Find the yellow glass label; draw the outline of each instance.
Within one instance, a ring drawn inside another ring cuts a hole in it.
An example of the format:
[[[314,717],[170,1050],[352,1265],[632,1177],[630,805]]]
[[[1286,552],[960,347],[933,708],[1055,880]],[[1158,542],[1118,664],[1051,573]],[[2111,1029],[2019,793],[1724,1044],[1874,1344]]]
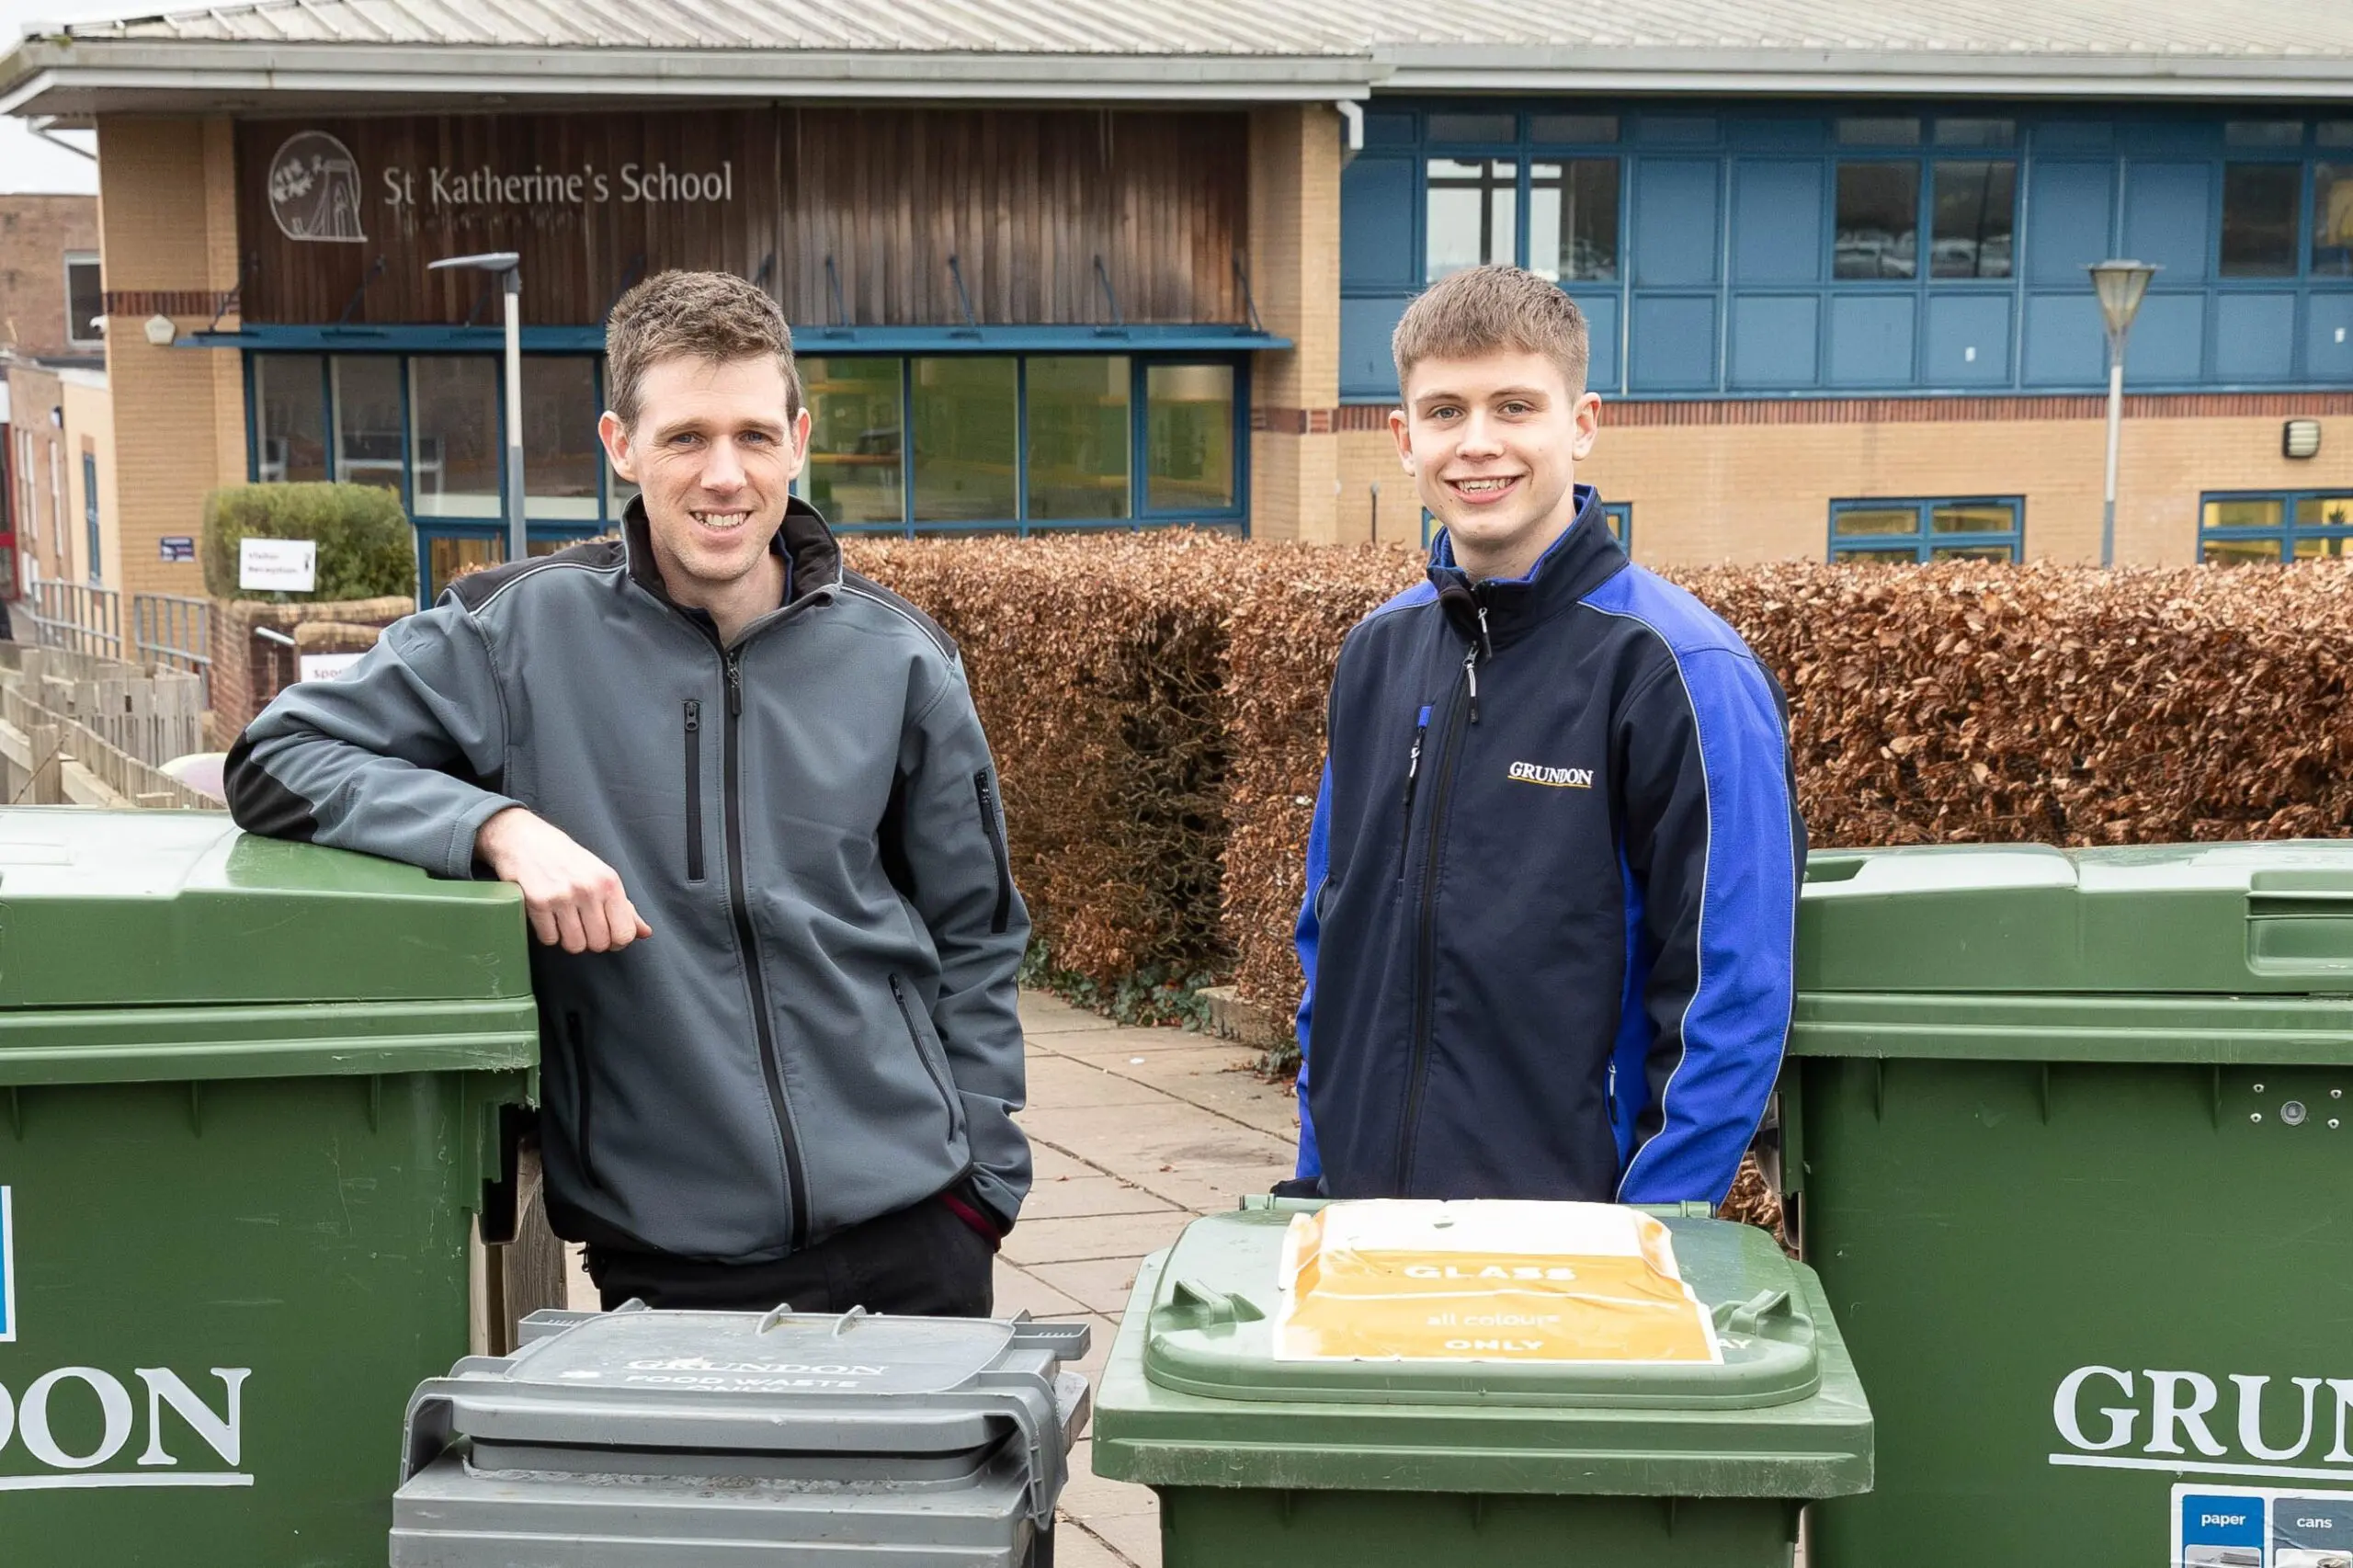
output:
[[[1296,1219],[1286,1240],[1275,1353],[1279,1359],[1497,1360],[1558,1363],[1721,1363],[1722,1353],[1710,1318],[1678,1274],[1668,1230],[1653,1218],[1607,1205],[1382,1202],[1336,1205]]]

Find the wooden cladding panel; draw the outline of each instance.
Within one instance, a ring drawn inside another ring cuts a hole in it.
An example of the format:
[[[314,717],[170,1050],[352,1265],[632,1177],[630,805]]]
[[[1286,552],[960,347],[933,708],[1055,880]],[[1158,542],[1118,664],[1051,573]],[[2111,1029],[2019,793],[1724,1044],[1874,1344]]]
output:
[[[1232,112],[786,108],[693,113],[247,122],[239,127],[239,210],[243,247],[252,267],[242,299],[246,321],[282,323],[415,324],[495,323],[500,309],[476,275],[426,273],[438,256],[512,248],[523,256],[525,320],[540,324],[595,324],[631,276],[684,267],[759,276],[796,324],[960,324],[964,318],[948,261],[957,257],[974,317],[983,324],[1096,323],[1114,314],[1096,269],[1097,257],[1128,322],[1229,322],[1245,314],[1233,261],[1246,233],[1246,119]],[[273,215],[268,179],[279,151],[304,131],[326,131],[347,147],[358,171],[359,242],[290,238]],[[623,200],[627,179],[658,169],[727,179],[728,199]],[[483,174],[573,180],[551,199],[481,200]],[[830,256],[839,292],[838,312],[826,274]]]

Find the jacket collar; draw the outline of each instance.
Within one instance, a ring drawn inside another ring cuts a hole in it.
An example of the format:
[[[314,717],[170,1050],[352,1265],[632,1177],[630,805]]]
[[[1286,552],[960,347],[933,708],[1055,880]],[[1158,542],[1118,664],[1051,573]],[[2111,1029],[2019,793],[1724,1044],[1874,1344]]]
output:
[[[789,607],[810,596],[838,586],[844,567],[839,545],[819,511],[798,495],[790,498],[783,521],[770,541],[769,550],[784,561],[787,574],[783,605]],[[697,614],[674,601],[662,579],[651,540],[650,527],[641,497],[632,497],[626,506],[622,521],[629,579],[669,608],[690,616]]]
[[[1479,636],[1478,610],[1486,609],[1486,635],[1499,644],[1583,598],[1630,562],[1625,551],[1609,533],[1596,487],[1580,483],[1574,488],[1578,508],[1572,525],[1551,544],[1525,577],[1474,582],[1455,562],[1449,535],[1442,529],[1432,541],[1428,575],[1449,617],[1465,636]]]

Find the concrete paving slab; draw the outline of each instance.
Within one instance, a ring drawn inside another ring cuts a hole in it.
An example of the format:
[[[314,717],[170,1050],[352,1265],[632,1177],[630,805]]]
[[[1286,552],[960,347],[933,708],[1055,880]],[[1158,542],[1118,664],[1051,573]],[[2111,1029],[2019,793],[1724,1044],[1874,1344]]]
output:
[[[1018,1013],[1025,1036],[1075,1031],[1102,1031],[1108,1025],[1100,1016],[1078,1008],[1048,992],[1025,989],[1019,995]]]
[[[1033,1053],[1026,1066],[1030,1104],[1050,1104],[1059,1107],[1150,1104],[1165,1097],[1166,1091],[1154,1084],[1123,1074],[1086,1060]]]
[[[1133,1259],[1168,1245],[1196,1216],[1193,1212],[1173,1209],[1151,1214],[1104,1215],[1031,1221],[1025,1219],[1005,1240],[1003,1256],[1024,1268],[1032,1268],[1039,1265],[1108,1257]]]
[[[1138,1568],[1131,1560],[1120,1554],[1099,1538],[1089,1533],[1081,1522],[1067,1520],[1057,1528],[1054,1556],[1057,1568]],[[1158,1558],[1156,1553],[1153,1561],[1156,1565]]]
[[[1027,1270],[1095,1312],[1108,1314],[1124,1311],[1142,1253],[1131,1257],[1086,1260],[1037,1265]]]
[[[1167,1201],[1123,1178],[1093,1175],[1061,1176],[1035,1181],[1022,1209],[1022,1228],[1041,1221],[1099,1215],[1146,1213],[1176,1207]]]
[[[1110,1025],[1098,1018],[1093,1029],[1051,1032],[1039,1036],[1039,1046],[1059,1054],[1087,1058],[1126,1058],[1171,1051],[1189,1051],[1227,1043],[1197,1032],[1176,1028],[1142,1028]]]
[[[1151,1513],[1102,1516],[1086,1521],[1086,1528],[1117,1552],[1142,1568],[1155,1568],[1161,1561],[1160,1521],[1156,1506]]]
[[[1064,1317],[1085,1312],[1085,1304],[999,1255],[993,1274],[995,1312],[1001,1316],[1026,1310],[1037,1317]]]

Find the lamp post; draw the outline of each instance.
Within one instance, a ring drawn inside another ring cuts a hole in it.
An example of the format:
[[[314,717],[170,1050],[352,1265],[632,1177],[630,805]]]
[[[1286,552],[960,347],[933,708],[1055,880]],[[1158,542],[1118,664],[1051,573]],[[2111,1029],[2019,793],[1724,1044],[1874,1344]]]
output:
[[[507,561],[520,562],[529,556],[525,512],[522,390],[519,337],[519,254],[512,252],[494,252],[445,258],[429,263],[428,270],[473,269],[499,274],[504,298],[506,405],[507,439],[505,472],[508,510]]]
[[[2109,372],[2101,565],[2112,566],[2120,430],[2123,369],[2126,338],[2157,267],[2133,260],[2112,259],[2088,266],[2107,330]]]

